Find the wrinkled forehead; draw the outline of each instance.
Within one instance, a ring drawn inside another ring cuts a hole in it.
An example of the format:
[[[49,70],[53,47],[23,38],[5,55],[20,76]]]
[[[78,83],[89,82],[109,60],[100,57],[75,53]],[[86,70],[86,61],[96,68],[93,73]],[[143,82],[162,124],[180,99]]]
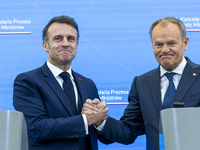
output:
[[[64,36],[68,36],[66,35],[73,36],[77,39],[78,35],[78,33],[76,29],[72,26],[65,23],[60,23],[54,22],[56,23],[52,23],[48,29],[47,32],[48,37],[53,37],[57,35]]]
[[[167,34],[167,33],[171,31],[173,34],[177,34],[181,35],[181,33],[180,29],[178,25],[172,22],[166,21],[165,22],[161,22],[159,23],[153,28],[152,33],[152,34],[157,32],[158,33],[163,33],[163,32]]]
[[[182,37],[179,29],[177,25],[173,23],[169,23],[167,24],[159,24],[156,26],[155,27],[153,31],[152,32],[152,37],[151,39],[153,43],[157,41],[162,42],[167,42],[175,40],[176,41],[182,41]]]
[[[171,21],[167,20],[162,20],[153,28],[152,32],[153,34],[154,29],[159,26],[159,27],[164,28],[169,26],[169,30],[173,28],[173,30],[174,28],[181,37],[182,35],[181,30],[178,24],[175,23]]]

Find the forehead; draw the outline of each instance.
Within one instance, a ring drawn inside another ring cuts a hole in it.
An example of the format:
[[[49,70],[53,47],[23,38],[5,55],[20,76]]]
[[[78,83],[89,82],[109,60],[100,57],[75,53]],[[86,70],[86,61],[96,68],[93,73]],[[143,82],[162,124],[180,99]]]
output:
[[[52,38],[53,37],[58,35],[65,36],[75,36],[77,39],[77,30],[73,27],[65,23],[61,23],[55,22],[51,24],[47,32],[48,36]]]
[[[158,38],[167,38],[171,39],[170,38],[179,40],[181,37],[180,29],[179,29],[178,25],[174,24],[176,23],[166,22],[168,23],[160,23],[154,27],[153,31],[152,32],[152,40],[154,40]]]

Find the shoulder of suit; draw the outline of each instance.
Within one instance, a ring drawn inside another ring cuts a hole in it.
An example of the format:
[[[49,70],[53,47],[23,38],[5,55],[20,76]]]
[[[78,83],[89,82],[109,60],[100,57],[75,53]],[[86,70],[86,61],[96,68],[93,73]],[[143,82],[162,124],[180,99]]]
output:
[[[194,68],[199,69],[200,69],[200,65],[193,62],[188,58],[186,56],[186,58],[188,65],[189,65]]]
[[[147,72],[143,74],[138,76],[139,77],[141,78],[149,76],[154,75],[158,72],[159,72],[159,68],[160,67],[156,68]]]
[[[37,75],[42,75],[41,71],[43,70],[41,68],[43,67],[40,67],[38,68],[24,72],[21,73],[17,75],[17,77],[24,78],[34,78],[39,76]]]

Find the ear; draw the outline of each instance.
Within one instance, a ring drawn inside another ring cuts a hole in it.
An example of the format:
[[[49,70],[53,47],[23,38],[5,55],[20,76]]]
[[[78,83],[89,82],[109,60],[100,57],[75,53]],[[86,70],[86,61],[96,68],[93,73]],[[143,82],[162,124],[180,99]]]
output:
[[[187,49],[189,38],[190,37],[186,37],[184,40],[184,44],[183,42],[184,46],[184,50],[186,51]]]
[[[43,43],[43,47],[44,51],[48,52],[49,50],[49,44],[45,41],[43,41],[42,45]]]

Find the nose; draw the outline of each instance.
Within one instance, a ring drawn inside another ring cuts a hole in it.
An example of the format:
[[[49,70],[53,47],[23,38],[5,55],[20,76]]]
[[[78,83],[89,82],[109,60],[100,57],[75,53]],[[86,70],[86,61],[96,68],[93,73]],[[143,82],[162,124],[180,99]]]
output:
[[[171,50],[170,49],[167,44],[164,44],[162,48],[161,47],[161,52],[166,53],[167,53]]]
[[[65,38],[67,37],[63,38],[62,46],[66,47],[69,46],[69,43],[67,38]]]

